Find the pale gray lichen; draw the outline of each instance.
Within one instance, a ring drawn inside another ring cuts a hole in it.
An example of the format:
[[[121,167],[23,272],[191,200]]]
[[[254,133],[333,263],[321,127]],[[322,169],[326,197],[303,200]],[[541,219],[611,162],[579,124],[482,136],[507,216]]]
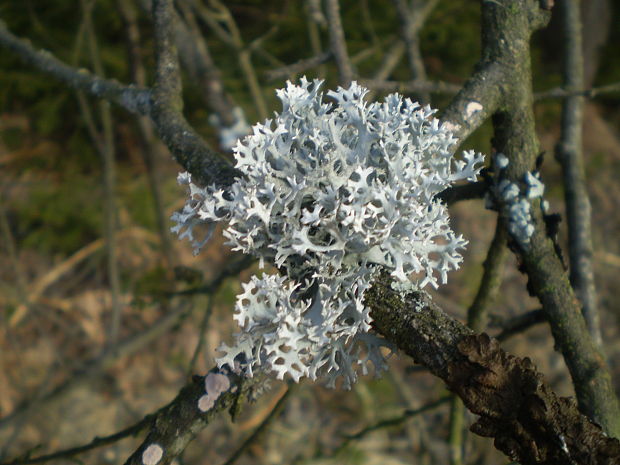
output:
[[[496,166],[501,170],[501,169],[505,169],[508,165],[509,163],[509,159],[502,153],[498,152],[495,156],[494,158]]]
[[[148,446],[143,452],[142,457],[142,463],[145,465],[156,465],[160,461],[163,456],[163,449],[160,445],[153,443]]]
[[[234,123],[229,126],[224,126],[221,121],[219,116],[214,113],[209,117],[209,122],[218,130],[220,146],[229,151],[233,149],[239,139],[247,135],[251,132],[251,128],[247,121],[244,113],[242,107],[234,107],[232,111],[232,115],[234,119]]]
[[[472,101],[467,104],[465,111],[465,115],[467,118],[471,118],[474,114],[483,110],[483,106],[478,102],[476,101]]]
[[[484,157],[471,151],[456,160],[451,152],[457,140],[433,115],[435,111],[392,93],[382,103],[363,101],[367,90],[353,82],[349,88],[326,93],[335,103],[324,103],[319,81],[302,80],[299,86],[290,83],[277,93],[284,108],[274,119],[253,126],[253,133],[235,146],[236,168],[244,174],[226,191],[195,186],[187,173],[179,176],[180,183],[189,185],[190,197],[183,210],[172,217],[178,224],[173,230],[192,241],[197,251],[207,239],[196,240],[193,229],[201,223],[211,229],[214,222],[227,221],[224,235],[233,249],[258,256],[262,267],[265,261],[276,265],[284,275],[253,276],[237,299],[235,318],[241,328],[232,347],[222,345],[223,356],[217,364],[231,366],[242,359],[250,376],[254,365],[260,365],[282,378],[287,374],[296,381],[304,376],[327,379],[330,386],[341,376],[347,388],[356,380],[355,364],[365,373],[370,362],[378,373],[386,367],[381,349],[386,342],[368,332],[372,319],[362,299],[379,268],[387,269],[402,284],[412,279],[419,288],[446,282],[448,271],[459,267],[466,241],[451,230],[446,206],[434,197],[457,180],[475,180]]]
[[[542,198],[544,194],[545,186],[540,180],[540,174],[537,172],[527,172],[525,175],[525,181],[528,186],[527,193],[527,198],[529,199]]]
[[[227,375],[219,373],[209,373],[205,378],[205,394],[199,398],[198,405],[199,410],[205,412],[211,409],[215,404],[220,395],[230,389],[230,381]]]

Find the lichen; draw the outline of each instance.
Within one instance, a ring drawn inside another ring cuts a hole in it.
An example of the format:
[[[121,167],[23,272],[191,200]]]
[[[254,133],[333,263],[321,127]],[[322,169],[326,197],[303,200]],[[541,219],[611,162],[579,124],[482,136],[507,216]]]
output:
[[[142,457],[142,463],[145,465],[156,465],[160,461],[163,456],[163,449],[160,445],[153,443],[148,446],[143,452]]]
[[[413,282],[417,288],[447,282],[447,272],[459,267],[466,240],[452,231],[445,205],[435,196],[456,181],[477,178],[483,156],[470,151],[457,160],[451,153],[457,139],[433,115],[435,111],[392,93],[382,102],[367,103],[364,99],[367,90],[353,82],[349,88],[326,93],[335,103],[324,102],[319,80],[311,83],[303,78],[299,86],[290,83],[277,93],[284,109],[275,118],[253,126],[253,134],[240,141],[234,149],[237,169],[244,174],[226,192],[213,186],[201,188],[192,183],[190,174],[181,174],[178,181],[189,186],[190,196],[183,210],[172,217],[178,224],[173,230],[192,241],[197,252],[207,240],[194,238],[194,227],[205,224],[210,231],[216,221],[228,222],[224,234],[233,249],[257,256],[262,267],[265,263],[276,264],[282,275],[253,276],[236,300],[235,319],[241,328],[232,347],[223,344],[219,366],[242,363],[250,377],[254,366],[261,365],[281,379],[288,375],[297,382],[301,377],[324,378],[331,386],[341,376],[347,388],[357,379],[355,365],[365,373],[371,364],[377,373],[387,367],[380,349],[387,343],[369,332],[372,320],[362,298],[378,271],[385,268],[399,283]]]
[[[198,408],[203,412],[210,410],[215,404],[220,395],[230,389],[230,380],[226,375],[219,373],[209,373],[205,378],[205,394],[198,399]]]

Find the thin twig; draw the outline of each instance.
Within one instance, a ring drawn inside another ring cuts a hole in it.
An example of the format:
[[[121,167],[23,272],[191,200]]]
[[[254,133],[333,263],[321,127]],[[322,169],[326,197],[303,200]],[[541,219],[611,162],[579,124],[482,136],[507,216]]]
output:
[[[8,317],[9,322],[9,326],[13,326],[11,322],[17,314],[25,315],[31,305],[36,299],[28,292],[26,278],[19,258],[17,246],[4,205],[3,193],[0,191],[0,236],[2,239],[3,248],[5,248],[14,274],[14,287],[20,304],[10,317]]]
[[[295,63],[276,69],[265,72],[265,78],[269,81],[275,81],[294,74],[303,73],[303,72],[316,67],[328,61],[333,56],[331,51],[327,51],[310,58],[300,60]]]
[[[199,326],[198,333],[199,338],[195,348],[187,370],[187,377],[190,378],[194,373],[196,363],[205,343],[207,331],[208,324],[212,314],[214,297],[212,294],[208,296],[208,301],[205,309],[204,309],[202,318]]]
[[[620,93],[620,82],[605,85],[588,89],[572,90],[561,87],[557,87],[546,91],[535,93],[534,97],[536,101],[553,98],[565,98],[582,96],[588,98],[593,98],[604,95],[611,94]]]
[[[591,206],[586,185],[583,151],[583,116],[584,96],[570,96],[563,100],[560,139],[556,147],[556,155],[562,166],[568,230],[568,242],[570,261],[570,281],[582,305],[582,312],[591,335],[599,346],[602,342],[597,297],[592,260],[593,254],[591,223]],[[565,89],[578,89],[584,87],[584,77],[580,7],[580,2],[576,0],[562,0],[559,5],[564,29],[564,54],[563,83]]]
[[[383,82],[388,79],[401,60],[405,50],[405,46],[403,40],[396,40],[384,56],[373,77],[372,81],[377,82]],[[375,100],[376,94],[381,90],[368,85],[369,91],[367,98],[369,102]]]
[[[36,50],[29,41],[20,39],[9,32],[4,22],[0,19],[0,44],[17,54],[26,63],[40,70],[50,74],[70,87],[116,103],[133,113],[148,114],[151,106],[150,93],[149,89],[123,85],[116,81],[105,79],[86,70],[69,66],[57,59],[48,50]]]
[[[212,57],[208,44],[200,30],[193,10],[188,2],[184,0],[176,3],[181,11],[183,21],[179,20],[176,24],[176,42],[180,52],[180,56],[186,68],[190,71],[202,92],[204,101],[217,117],[220,124],[227,127],[234,125],[233,104],[231,97],[226,92],[221,73]]]
[[[257,442],[261,435],[265,433],[270,424],[280,415],[289,397],[296,390],[297,386],[296,384],[289,384],[289,386],[285,393],[281,396],[274,407],[261,423],[243,443],[234,452],[226,461],[223,465],[233,465],[251,445]]]
[[[110,104],[107,100],[98,103],[101,123],[101,134],[91,134],[95,147],[99,147],[99,154],[102,160],[104,201],[104,235],[106,243],[107,277],[109,281],[111,300],[111,316],[106,345],[107,350],[113,350],[119,335],[121,316],[120,289],[120,280],[117,256],[117,225],[115,152],[113,125]],[[92,11],[95,1],[82,0],[83,18],[89,57],[96,75],[104,77],[103,67],[92,20]],[[80,102],[83,109],[87,106],[85,98],[81,98]]]
[[[219,274],[219,275],[206,285],[191,288],[183,290],[166,293],[167,297],[182,296],[188,296],[200,294],[208,294],[213,292],[220,286],[223,281],[229,277],[238,275],[242,271],[246,269],[256,262],[255,258],[249,255],[243,255],[240,259],[228,263],[224,269]]]
[[[237,54],[238,63],[251,94],[260,120],[267,118],[267,107],[261,86],[258,79],[257,74],[251,59],[251,47],[246,47],[240,30],[232,14],[226,5],[219,0],[210,0],[211,4],[217,9],[221,19],[226,25],[228,32],[229,40]],[[214,24],[211,21],[210,25]]]
[[[9,462],[0,463],[0,465],[27,465],[47,462],[52,460],[65,459],[72,457],[97,448],[112,444],[130,436],[134,436],[152,423],[158,412],[146,416],[141,420],[134,424],[120,431],[110,435],[101,437],[95,437],[92,441],[87,444],[62,450],[52,453],[32,458],[18,458]]]
[[[498,341],[502,342],[517,334],[521,333],[530,328],[546,321],[545,312],[541,309],[536,309],[515,317],[503,323],[501,332],[495,337]]]
[[[416,15],[416,11],[411,11],[405,0],[392,0],[401,24],[401,32],[406,48],[410,73],[413,80],[426,81],[427,79],[426,71],[422,57],[418,36],[419,27],[414,27],[413,17]],[[417,99],[421,102],[425,104],[429,103],[430,97],[428,92],[422,91],[417,94]]]
[[[389,92],[414,93],[439,93],[452,95],[457,93],[461,90],[462,86],[442,81],[428,81],[424,80],[404,81],[391,81],[376,79],[367,79],[361,78],[359,81],[361,85],[378,91]]]
[[[338,70],[340,85],[346,88],[349,87],[354,75],[347,50],[347,46],[340,14],[340,6],[338,0],[326,0],[326,11],[329,30],[330,44],[330,49],[334,56]]]
[[[380,421],[366,427],[354,434],[346,436],[345,440],[334,449],[330,456],[335,457],[351,443],[351,442],[359,440],[371,433],[378,430],[401,425],[411,418],[435,409],[445,404],[450,400],[450,396],[445,396],[416,409],[408,409],[401,415]]]

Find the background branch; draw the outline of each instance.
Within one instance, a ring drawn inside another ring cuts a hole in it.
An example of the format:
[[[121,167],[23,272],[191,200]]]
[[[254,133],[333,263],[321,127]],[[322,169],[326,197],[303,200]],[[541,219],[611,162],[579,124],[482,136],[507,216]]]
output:
[[[342,87],[348,87],[353,79],[354,74],[347,50],[347,46],[340,13],[340,6],[338,0],[326,0],[326,13],[328,25],[330,41],[330,48],[336,62],[339,75],[339,82]]]
[[[611,382],[609,370],[600,351],[587,330],[581,311],[561,262],[547,233],[541,210],[536,200],[531,208],[535,230],[526,249],[516,247],[524,263],[531,288],[542,304],[551,328],[556,343],[563,355],[571,375],[581,410],[603,426],[609,434],[620,438],[620,409]],[[483,3],[484,56],[496,56],[506,71],[500,86],[505,90],[502,96],[501,106],[493,118],[495,135],[493,141],[496,150],[506,155],[510,161],[506,171],[506,178],[517,184],[524,182],[525,174],[535,168],[536,159],[540,153],[534,123],[529,42],[522,39],[543,24],[548,17],[544,11],[532,11],[516,16],[511,14],[509,2]],[[538,5],[528,4],[533,9],[538,9]]]
[[[583,143],[582,138],[584,97],[575,95],[564,98],[562,106],[561,129],[560,140],[556,147],[556,155],[563,168],[564,191],[568,229],[568,243],[570,262],[570,281],[582,305],[582,312],[591,335],[595,342],[600,346],[602,341],[593,266],[593,251],[591,227],[591,206],[587,189],[583,156]],[[562,18],[564,34],[564,41],[563,87],[569,90],[584,88],[584,71],[581,16],[580,11],[580,2],[576,0],[560,0],[558,6]]]

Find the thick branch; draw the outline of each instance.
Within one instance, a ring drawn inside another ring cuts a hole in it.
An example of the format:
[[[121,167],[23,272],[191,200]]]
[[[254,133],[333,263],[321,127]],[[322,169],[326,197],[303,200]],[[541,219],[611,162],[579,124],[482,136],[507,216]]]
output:
[[[153,90],[153,96],[151,116],[156,126],[159,136],[170,149],[177,161],[203,185],[214,183],[219,186],[224,185],[229,185],[238,173],[211,150],[185,119],[182,113],[183,105],[181,95],[182,88],[177,51],[173,40],[174,34],[174,13],[172,0],[153,0],[153,18],[155,34],[156,69],[156,80]]]
[[[404,300],[392,289],[390,276],[382,275],[367,294],[366,301],[372,311],[375,329],[445,382],[464,402],[468,409],[481,417],[471,428],[476,434],[495,438],[495,446],[511,458],[523,464],[613,464],[620,460],[620,442],[605,435],[601,428],[579,412],[574,402],[566,398],[560,398],[552,391],[528,359],[523,359],[509,355],[500,348],[498,343],[485,334],[475,335],[472,330],[447,315],[423,294],[409,294]]]
[[[620,458],[620,442],[605,435],[602,429],[579,412],[574,402],[553,393],[529,360],[510,356],[500,349],[498,343],[485,334],[475,335],[472,330],[445,313],[424,294],[416,293],[407,295],[404,299],[391,286],[391,278],[383,274],[366,295],[366,303],[371,308],[375,329],[445,382],[464,401],[466,406],[480,418],[473,428],[477,434],[494,437],[496,446],[511,458],[527,465],[534,464],[559,465],[573,462],[581,464],[612,464]],[[196,377],[168,406],[160,410],[146,439],[126,463],[142,465],[142,454],[151,445],[156,444],[163,449],[163,456],[158,465],[169,464],[209,422],[217,412],[230,408],[235,401],[234,387],[222,394],[205,414],[198,409],[198,400],[204,393],[204,378]],[[242,383],[243,394],[247,394],[262,382],[262,374]],[[233,387],[239,380],[233,375],[226,375]]]
[[[454,134],[460,141],[464,141],[472,133],[489,117],[497,110],[501,101],[502,85],[505,78],[506,70],[499,62],[483,60],[477,65],[477,71],[466,81],[464,85],[440,116],[442,120],[452,125]]]

